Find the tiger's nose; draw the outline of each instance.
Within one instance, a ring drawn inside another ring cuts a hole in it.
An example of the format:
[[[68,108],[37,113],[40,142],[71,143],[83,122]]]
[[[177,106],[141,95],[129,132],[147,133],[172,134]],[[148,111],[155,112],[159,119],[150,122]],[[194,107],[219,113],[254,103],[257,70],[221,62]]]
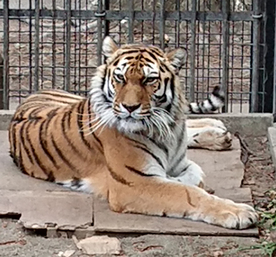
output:
[[[128,110],[129,113],[131,113],[137,109],[142,105],[140,104],[134,105],[130,105],[122,104],[123,107]]]

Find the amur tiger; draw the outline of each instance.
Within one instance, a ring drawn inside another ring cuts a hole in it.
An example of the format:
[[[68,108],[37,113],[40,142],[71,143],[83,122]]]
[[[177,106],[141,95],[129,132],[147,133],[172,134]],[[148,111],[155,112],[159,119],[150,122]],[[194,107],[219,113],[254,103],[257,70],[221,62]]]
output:
[[[238,203],[209,194],[203,188],[203,171],[197,164],[189,160],[186,155],[187,145],[187,136],[185,122],[185,113],[201,110],[203,112],[211,111],[221,106],[221,97],[216,90],[210,98],[199,105],[187,103],[184,97],[184,90],[179,81],[178,73],[185,61],[186,53],[184,49],[176,49],[165,53],[157,47],[137,44],[124,45],[119,48],[109,36],[103,40],[103,52],[107,59],[106,64],[99,66],[91,82],[91,91],[86,99],[61,91],[45,91],[30,96],[17,109],[9,127],[10,154],[21,171],[33,177],[53,182],[77,190],[99,194],[107,199],[112,210],[118,212],[126,212],[199,220],[228,228],[243,229],[257,222],[257,214],[251,206]]]

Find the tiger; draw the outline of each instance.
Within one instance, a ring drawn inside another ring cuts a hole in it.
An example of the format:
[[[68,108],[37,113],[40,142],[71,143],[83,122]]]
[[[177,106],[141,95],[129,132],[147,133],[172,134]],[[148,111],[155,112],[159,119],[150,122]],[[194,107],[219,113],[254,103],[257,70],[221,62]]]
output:
[[[105,63],[99,66],[91,80],[91,86],[88,96],[83,98],[63,91],[43,91],[30,95],[16,110],[9,127],[10,156],[22,172],[36,178],[56,183],[74,190],[90,193],[106,199],[111,210],[120,213],[132,213],[189,219],[233,229],[243,229],[254,225],[257,221],[258,217],[253,207],[209,194],[204,188],[204,173],[199,165],[187,158],[186,114],[200,106],[211,111],[221,106],[220,96],[215,91],[209,99],[197,105],[188,103],[185,99],[184,89],[179,77],[179,71],[185,63],[186,50],[178,48],[166,52],[156,46],[137,44],[126,44],[119,46],[108,36],[103,39],[102,48],[103,54],[106,58]]]

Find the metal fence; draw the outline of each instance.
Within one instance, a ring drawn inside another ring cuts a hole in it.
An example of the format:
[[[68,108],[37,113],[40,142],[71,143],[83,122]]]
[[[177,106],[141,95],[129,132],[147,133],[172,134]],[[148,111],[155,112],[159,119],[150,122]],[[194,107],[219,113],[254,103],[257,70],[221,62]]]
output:
[[[188,57],[187,64],[181,72],[181,82],[185,84],[187,98],[191,101],[197,101],[205,98],[215,85],[222,84],[227,95],[225,111],[230,112],[268,111],[272,112],[273,92],[274,21],[269,22],[268,9],[269,0],[120,0],[43,0],[3,0],[0,10],[0,29],[2,33],[3,51],[3,84],[0,93],[0,108],[9,109],[14,109],[21,100],[30,94],[42,88],[58,88],[85,95],[89,89],[90,80],[97,66],[102,62],[101,51],[102,40],[105,35],[110,35],[119,43],[143,42],[147,44],[154,44],[164,48],[185,47],[188,51]],[[267,28],[272,26],[273,31],[272,36],[268,32]],[[273,52],[267,54],[269,45]]]

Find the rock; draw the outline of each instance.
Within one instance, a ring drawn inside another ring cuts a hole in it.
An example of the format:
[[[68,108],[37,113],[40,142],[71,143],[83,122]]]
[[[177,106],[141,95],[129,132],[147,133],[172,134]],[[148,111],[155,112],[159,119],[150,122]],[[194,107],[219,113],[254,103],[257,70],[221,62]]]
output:
[[[67,250],[64,252],[60,251],[58,254],[59,257],[68,257],[72,256],[75,252],[75,250]]]
[[[77,247],[83,251],[83,253],[88,254],[119,254],[121,250],[121,246],[120,242],[117,238],[113,238],[106,236],[95,236],[83,239],[76,243]]]
[[[272,242],[276,243],[276,230],[272,230],[270,233],[270,238]]]

